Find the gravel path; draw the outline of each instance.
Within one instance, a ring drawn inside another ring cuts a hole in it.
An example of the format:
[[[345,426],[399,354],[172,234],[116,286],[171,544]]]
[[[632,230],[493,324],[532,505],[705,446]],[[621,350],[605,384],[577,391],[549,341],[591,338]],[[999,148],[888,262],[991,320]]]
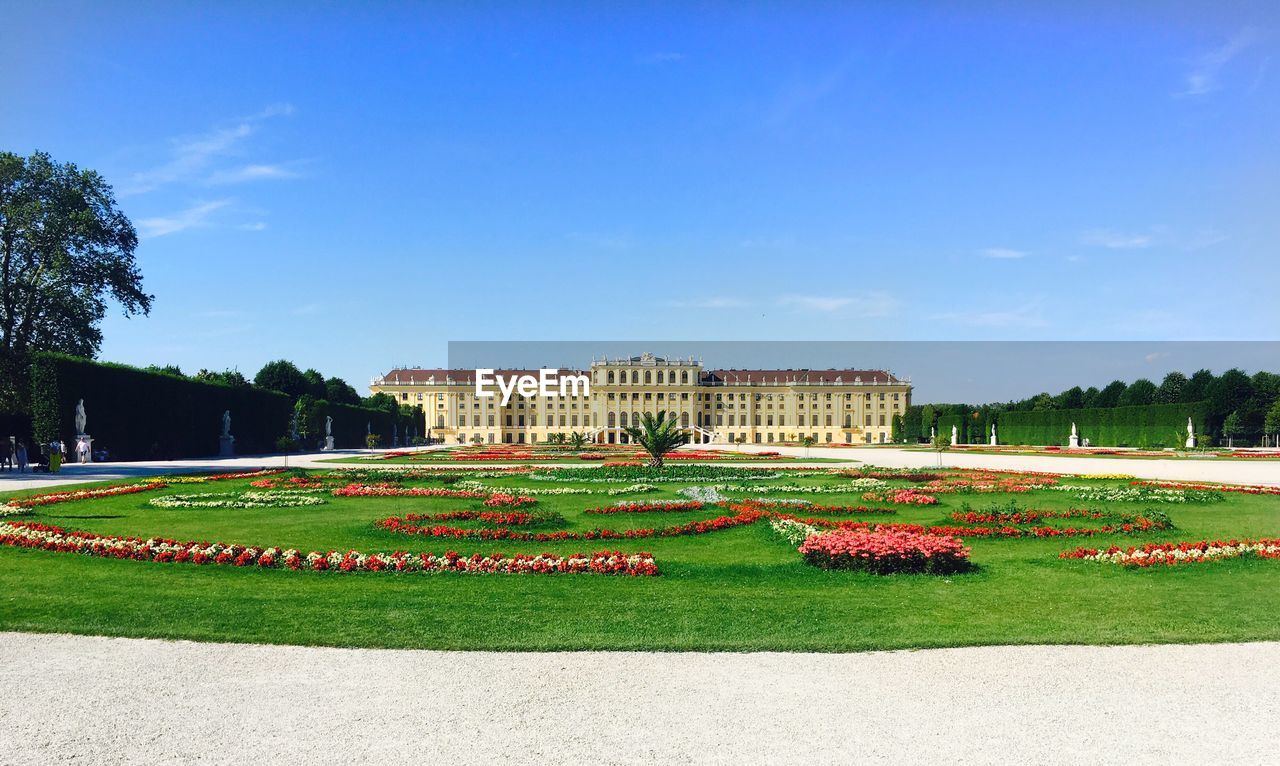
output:
[[[359,650],[219,644],[0,633],[0,763],[326,763],[453,759],[463,762],[742,763],[916,762],[1019,763],[1277,763],[1274,734],[1280,727],[1280,643],[1107,647],[1001,647],[851,654],[510,653]]]

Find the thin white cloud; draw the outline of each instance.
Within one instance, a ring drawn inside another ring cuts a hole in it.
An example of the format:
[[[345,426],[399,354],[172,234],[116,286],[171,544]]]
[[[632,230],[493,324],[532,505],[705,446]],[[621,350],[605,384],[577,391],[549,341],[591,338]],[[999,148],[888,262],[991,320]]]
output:
[[[230,204],[230,200],[223,199],[200,203],[171,215],[141,219],[138,224],[140,238],[147,239],[180,232],[192,228],[208,225],[208,220],[212,214]]]
[[[683,60],[687,57],[683,53],[667,51],[660,51],[649,54],[642,59],[644,63],[651,64],[662,64],[675,63]]]
[[[672,307],[685,308],[726,309],[747,307],[746,301],[740,299],[720,296],[702,298],[670,301],[668,305]]]
[[[1181,96],[1202,96],[1221,89],[1220,76],[1222,71],[1230,62],[1259,41],[1260,35],[1256,29],[1247,27],[1238,32],[1222,45],[1199,56],[1195,59],[1190,70],[1186,76],[1184,89],[1174,95]]]
[[[125,181],[118,190],[121,195],[142,194],[173,183],[193,182],[206,178],[215,160],[236,154],[244,141],[256,131],[263,120],[292,114],[293,106],[286,104],[276,104],[248,117],[241,118],[198,135],[176,138],[171,141],[170,157],[167,161],[147,170],[136,172]]]
[[[871,291],[848,296],[823,296],[790,294],[780,297],[777,302],[779,306],[802,311],[829,313],[845,310],[849,313],[863,317],[875,317],[888,316],[896,313],[899,303],[892,295],[882,291]]]
[[[1149,364],[1154,363],[1159,360],[1170,356],[1170,352],[1153,352],[1144,356],[1144,360]]]
[[[1026,257],[1029,253],[1025,251],[1001,247],[987,248],[979,252],[983,257],[991,259],[1021,259]]]
[[[277,164],[248,164],[232,170],[217,171],[209,176],[208,183],[212,185],[220,185],[241,183],[264,180],[286,180],[299,178],[300,174],[296,171],[283,165]]]
[[[268,228],[267,223],[260,221],[240,224],[236,228],[246,231],[262,231]]]
[[[1091,246],[1112,249],[1141,249],[1149,247],[1154,243],[1154,236],[1143,234],[1133,234],[1107,229],[1095,229],[1084,232],[1081,236],[1082,243]]]

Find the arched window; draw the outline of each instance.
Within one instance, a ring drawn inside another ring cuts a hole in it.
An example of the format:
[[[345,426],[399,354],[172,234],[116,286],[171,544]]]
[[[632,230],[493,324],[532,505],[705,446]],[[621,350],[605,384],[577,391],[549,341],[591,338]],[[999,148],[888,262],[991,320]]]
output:
[[[846,414],[844,418],[844,428],[852,428],[852,418],[851,414]]]
[[[644,384],[652,384],[652,379],[651,372],[647,369],[644,373]]]
[[[607,383],[612,385],[615,381],[615,375],[613,371],[609,371],[607,374]]]
[[[632,370],[631,375],[631,384],[639,384],[639,372],[635,370]]]
[[[685,412],[681,414],[681,426],[685,428],[689,427],[689,412]]]
[[[444,428],[445,422],[445,416],[441,413],[437,418],[437,428]]]
[[[689,375],[687,370],[681,372],[681,383],[686,384],[689,382]]]
[[[607,419],[609,428],[616,428],[616,414],[613,412],[609,412]]]
[[[662,385],[665,381],[665,373],[662,371],[657,371],[657,383]]]

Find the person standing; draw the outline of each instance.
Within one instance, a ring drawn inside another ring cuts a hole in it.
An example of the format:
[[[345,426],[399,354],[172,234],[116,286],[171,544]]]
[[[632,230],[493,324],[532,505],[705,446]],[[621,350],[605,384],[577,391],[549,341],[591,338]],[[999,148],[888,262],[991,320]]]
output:
[[[83,439],[77,443],[77,450],[79,462],[83,464],[88,462],[89,452],[89,446],[88,441]]]
[[[28,455],[27,448],[24,441],[19,441],[17,445],[16,451],[18,471],[21,473],[27,472],[28,460]]]

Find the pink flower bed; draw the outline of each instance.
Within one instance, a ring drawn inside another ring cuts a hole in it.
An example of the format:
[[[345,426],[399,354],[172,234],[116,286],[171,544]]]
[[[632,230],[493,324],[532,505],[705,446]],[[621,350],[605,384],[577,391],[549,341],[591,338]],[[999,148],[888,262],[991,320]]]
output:
[[[970,549],[955,537],[928,534],[896,529],[861,530],[843,529],[810,535],[799,548],[806,562],[822,568],[864,571],[876,574],[918,573],[935,574],[950,574],[968,569]]]

